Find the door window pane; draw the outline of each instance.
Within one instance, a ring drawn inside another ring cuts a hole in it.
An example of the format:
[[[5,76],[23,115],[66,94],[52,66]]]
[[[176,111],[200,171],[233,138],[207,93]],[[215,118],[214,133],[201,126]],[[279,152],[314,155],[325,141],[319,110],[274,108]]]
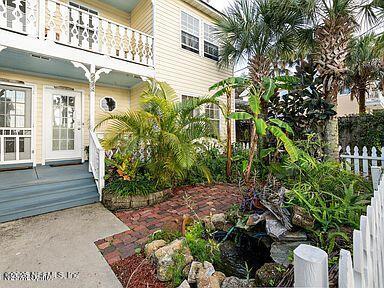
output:
[[[53,151],[57,151],[74,150],[74,134],[75,112],[75,97],[73,97],[62,95],[54,95],[52,103],[53,105],[53,118],[52,143],[52,147]]]

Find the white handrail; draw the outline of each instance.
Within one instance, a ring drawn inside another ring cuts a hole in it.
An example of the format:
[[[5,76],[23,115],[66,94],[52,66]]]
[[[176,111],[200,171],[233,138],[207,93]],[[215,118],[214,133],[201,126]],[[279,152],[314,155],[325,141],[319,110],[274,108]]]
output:
[[[89,171],[93,174],[98,190],[100,197],[100,202],[102,199],[102,192],[105,185],[105,179],[104,181],[105,173],[105,151],[101,145],[97,136],[95,132],[90,131],[89,157]]]

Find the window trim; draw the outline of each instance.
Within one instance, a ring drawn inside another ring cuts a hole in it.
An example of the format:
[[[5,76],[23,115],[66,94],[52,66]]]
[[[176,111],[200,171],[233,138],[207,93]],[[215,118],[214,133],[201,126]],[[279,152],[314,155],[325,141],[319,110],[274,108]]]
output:
[[[109,96],[107,95],[100,98],[99,105],[100,108],[102,112],[107,113],[112,113],[116,111],[118,106],[118,101],[116,101],[116,100],[113,96]],[[111,98],[115,103],[115,109],[111,111],[107,111],[103,108],[102,103],[102,101],[106,98]]]

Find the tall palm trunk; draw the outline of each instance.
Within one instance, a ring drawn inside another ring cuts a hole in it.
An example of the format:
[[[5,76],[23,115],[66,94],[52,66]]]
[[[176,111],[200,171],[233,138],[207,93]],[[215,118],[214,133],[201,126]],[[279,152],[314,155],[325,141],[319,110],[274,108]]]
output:
[[[349,44],[352,38],[353,30],[355,26],[352,16],[339,16],[331,15],[329,18],[325,19],[323,24],[315,31],[315,37],[317,48],[314,58],[320,76],[323,80],[323,96],[326,101],[333,104],[337,113],[337,102],[340,86],[348,70],[346,66],[346,58],[349,52]],[[339,144],[338,129],[338,123],[337,116],[333,116],[326,124],[325,138],[326,144],[325,153],[331,158],[337,161],[339,160],[339,153],[338,148]]]
[[[366,113],[366,89],[364,88],[359,88],[358,102],[359,108],[359,114],[361,115]]]
[[[337,114],[329,119],[326,124],[324,136],[326,144],[325,148],[325,152],[330,158],[334,160],[339,161],[339,138],[338,119]],[[337,99],[340,85],[339,84],[340,81],[334,80],[331,87],[331,91],[325,90],[326,96],[327,101],[334,105],[334,109],[337,113],[338,104]]]

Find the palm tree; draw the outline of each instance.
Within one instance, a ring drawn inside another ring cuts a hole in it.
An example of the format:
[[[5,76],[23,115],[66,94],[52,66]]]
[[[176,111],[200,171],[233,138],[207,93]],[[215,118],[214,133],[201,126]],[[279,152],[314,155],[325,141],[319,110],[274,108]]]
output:
[[[206,97],[190,99],[182,102],[176,102],[177,94],[167,83],[150,80],[147,89],[143,92],[141,101],[142,109],[138,111],[130,111],[120,114],[108,115],[98,126],[108,124],[107,133],[102,145],[108,150],[117,148],[121,151],[135,154],[139,151],[150,172],[157,180],[158,184],[175,184],[176,180],[184,179],[190,169],[199,169],[210,181],[210,174],[204,163],[198,163],[199,159],[198,154],[200,149],[204,149],[203,140],[208,139],[207,135],[215,135],[215,130],[209,119],[202,115],[194,117],[193,112],[207,104],[221,105],[214,97]]]
[[[313,54],[315,63],[320,76],[323,81],[323,97],[330,103],[334,105],[335,112],[337,109],[337,100],[338,94],[348,72],[346,60],[350,50],[350,43],[353,37],[353,34],[359,31],[363,23],[373,23],[379,21],[379,15],[376,8],[380,8],[380,1],[375,1],[369,2],[362,0],[300,0],[303,13],[308,16],[308,23],[314,28],[314,38],[315,42]],[[328,156],[334,159],[338,159],[338,127],[337,116],[330,119],[327,123],[325,131],[325,140],[328,144],[327,151]]]
[[[225,66],[238,63],[240,61],[248,61],[251,78],[255,85],[260,85],[263,77],[270,76],[279,72],[279,68],[285,69],[285,61],[294,60],[300,51],[304,51],[311,38],[311,29],[307,29],[305,15],[303,14],[297,1],[293,0],[237,0],[223,13],[225,14],[217,23],[219,39],[221,43],[220,61],[220,65]]]
[[[351,42],[350,49],[350,53],[347,58],[347,63],[349,70],[347,82],[351,88],[351,97],[358,99],[359,109],[359,113],[362,114],[366,113],[366,94],[369,93],[369,86],[375,81],[379,81],[384,78],[383,76],[384,70],[384,64],[381,59],[384,59],[384,36],[379,37],[371,33],[363,36],[354,38]]]

